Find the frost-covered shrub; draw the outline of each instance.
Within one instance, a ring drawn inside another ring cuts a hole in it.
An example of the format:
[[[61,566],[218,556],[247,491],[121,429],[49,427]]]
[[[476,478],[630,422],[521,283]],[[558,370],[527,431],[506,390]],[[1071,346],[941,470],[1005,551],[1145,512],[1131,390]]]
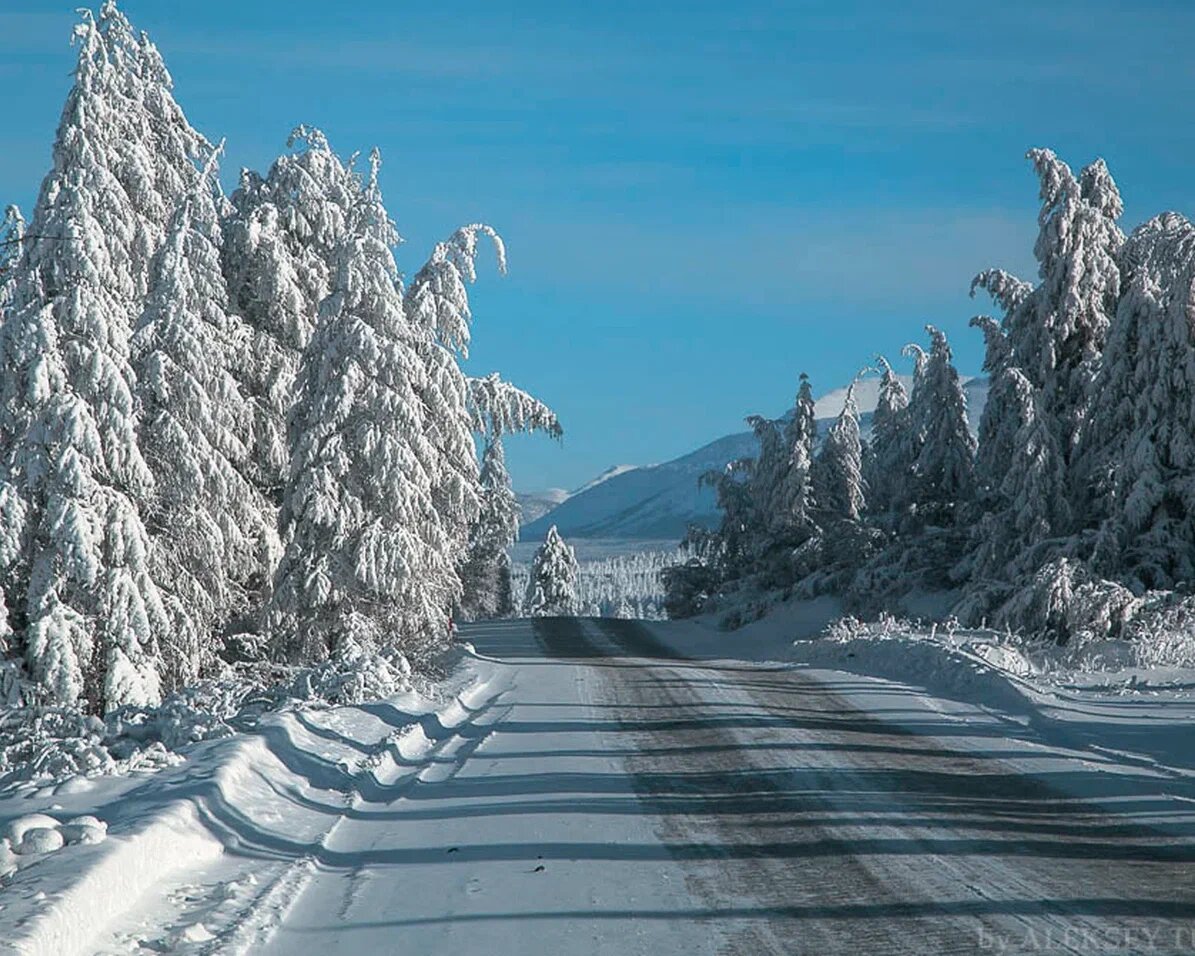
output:
[[[1130,591],[1118,583],[1093,577],[1083,564],[1072,559],[1061,558],[1045,565],[1020,585],[995,613],[992,623],[1026,635],[1051,635],[1064,642],[1074,637],[1097,638],[1120,636],[1142,601]]]
[[[900,619],[888,613],[881,613],[874,621],[864,621],[850,614],[832,621],[825,629],[822,636],[827,640],[846,641],[862,638],[883,638],[891,636],[910,637],[923,627],[919,622]]]
[[[0,721],[0,790],[17,782],[55,783],[71,777],[157,769],[176,764],[187,746],[249,730],[263,714],[290,705],[346,705],[390,697],[411,687],[411,668],[405,656],[395,651],[369,652],[348,640],[331,659],[310,668],[257,666],[217,679],[201,681],[167,698],[161,705],[145,709],[126,705],[101,718],[86,714],[81,708],[29,707],[7,710]]]
[[[664,608],[670,619],[682,619],[696,616],[711,610],[712,600],[719,583],[719,578],[714,568],[697,558],[691,558],[685,562],[667,567],[661,573],[665,595]]]
[[[115,772],[117,762],[105,745],[106,729],[103,720],[85,714],[77,708],[23,708],[6,713],[0,725],[0,791],[15,781],[47,779],[56,780],[80,774],[97,774]]]
[[[332,658],[314,667],[302,670],[297,673],[286,688],[287,697],[305,701],[318,701],[333,704],[355,704],[370,700],[384,699],[410,687],[411,666],[404,655],[395,651],[368,651],[355,643],[346,641]]]
[[[1160,666],[1195,667],[1195,596],[1170,596],[1151,600],[1147,600],[1144,607],[1125,629],[1125,636],[1133,641],[1135,663],[1144,667]]]

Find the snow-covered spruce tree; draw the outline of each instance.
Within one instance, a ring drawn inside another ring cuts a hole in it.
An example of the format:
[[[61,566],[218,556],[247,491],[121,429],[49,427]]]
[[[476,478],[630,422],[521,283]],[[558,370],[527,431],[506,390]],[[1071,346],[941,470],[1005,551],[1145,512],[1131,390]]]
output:
[[[983,368],[989,379],[988,395],[979,424],[975,471],[977,501],[980,507],[990,510],[997,509],[1002,502],[1000,493],[1012,456],[1016,434],[1026,419],[1026,403],[1034,400],[1033,387],[1021,371],[1011,364],[1011,352],[1007,335],[998,321],[989,316],[974,316],[969,325],[981,330],[985,339],[985,356]],[[1021,383],[1030,390],[1026,395]]]
[[[813,478],[814,448],[817,436],[815,408],[810,382],[807,375],[802,372],[793,412],[784,430],[784,446],[787,457],[776,503],[773,526],[785,539],[808,533],[812,526],[816,502],[814,497]]]
[[[194,681],[214,660],[220,648],[220,633],[233,615],[245,614],[264,589],[262,556],[273,533],[271,509],[242,473],[248,454],[249,410],[231,374],[249,339],[238,318],[230,316],[220,260],[221,235],[215,198],[215,155],[203,180],[178,209],[165,243],[157,255],[149,295],[131,342],[141,415],[140,446],[155,480],[145,520],[153,535],[152,572],[163,591],[172,626],[162,648],[165,680],[174,689]]]
[[[471,529],[469,555],[461,573],[463,593],[459,615],[465,620],[477,620],[510,616],[514,610],[508,549],[517,540],[520,511],[505,464],[503,445],[500,436],[488,440],[483,454],[480,477],[481,491],[481,507],[478,519]]]
[[[448,616],[461,595],[454,557],[458,551],[437,508],[436,491],[442,457],[436,445],[442,428],[455,429],[456,422],[436,423],[421,398],[428,390],[425,356],[429,331],[406,320],[392,248],[398,237],[384,207],[377,181],[378,155],[374,151],[368,182],[359,188],[345,237],[340,244],[331,294],[321,307],[321,322],[304,355],[290,427],[291,458],[281,517],[288,544],[277,574],[271,619],[275,652],[294,660],[323,658],[350,640],[365,647],[390,646],[406,652],[422,650],[446,640]]]
[[[906,390],[888,362],[883,356],[877,356],[877,365],[881,375],[877,405],[873,415],[868,454],[865,459],[864,477],[866,482],[868,510],[874,515],[881,515],[889,511],[911,478],[913,461],[908,453],[911,447],[907,433],[910,427],[908,410],[909,400]]]
[[[3,320],[3,311],[11,299],[13,277],[25,235],[25,222],[18,207],[10,204],[5,210],[4,218],[0,223],[0,324]]]
[[[784,479],[788,470],[788,455],[784,446],[782,422],[752,414],[745,420],[756,437],[759,449],[748,478],[748,494],[751,501],[751,533],[754,538],[751,549],[757,556],[767,549],[772,537],[772,531],[780,525],[780,498]]]
[[[1126,575],[1140,587],[1167,588],[1195,576],[1195,413],[1191,398],[1195,390],[1195,226],[1178,214],[1166,213],[1138,228],[1124,248],[1125,286],[1094,387],[1090,424],[1080,448],[1078,477],[1095,491],[1085,523],[1100,528],[1097,568],[1105,574]]]
[[[233,312],[243,317],[251,334],[235,376],[249,401],[252,428],[248,475],[269,500],[279,505],[288,466],[287,420],[295,397],[295,383],[301,357],[314,332],[320,305],[331,292],[339,254],[361,184],[351,162],[346,164],[333,152],[321,130],[299,125],[286,142],[291,152],[276,159],[266,176],[244,169],[223,226],[224,239],[222,260]]]
[[[493,374],[485,377],[468,379],[470,415],[473,429],[486,442],[480,479],[480,507],[478,516],[468,533],[469,546],[465,565],[461,572],[463,592],[460,614],[466,620],[509,615],[514,610],[508,549],[517,539],[520,514],[504,459],[502,436],[511,432],[541,430],[558,439],[563,433],[554,412],[541,402]]]
[[[1005,311],[1002,365],[1019,368],[1037,392],[1043,427],[1052,428],[1062,464],[1048,466],[1051,471],[1061,467],[1074,494],[1069,509],[1050,509],[1055,515],[1072,514],[1079,519],[1089,509],[1082,484],[1070,470],[1093,394],[1092,384],[1120,293],[1121,281],[1118,257],[1125,238],[1116,222],[1124,209],[1117,189],[1102,159],[1094,162],[1075,177],[1070,168],[1050,150],[1035,149],[1028,152],[1040,182],[1039,234],[1033,251],[1038,262],[1040,283],[1034,288],[997,269],[977,275],[972,288],[985,287]],[[981,434],[1014,433],[1017,427],[999,422],[1004,405],[999,400],[986,410]],[[981,477],[989,489],[1001,485],[1003,477],[986,469],[981,467]],[[1042,535],[1056,535],[1072,531],[1070,527],[1042,529]]]
[[[927,326],[931,344],[909,412],[920,443],[913,464],[914,501],[921,507],[948,514],[961,502],[968,500],[972,492],[975,443],[967,424],[966,400],[945,335],[933,326]]]
[[[463,591],[461,610],[466,619],[509,612],[512,601],[509,591],[510,567],[506,552],[517,536],[518,515],[503,458],[502,435],[517,431],[543,430],[557,438],[562,433],[554,412],[531,395],[501,380],[496,373],[483,378],[467,378],[460,370],[456,355],[468,356],[472,315],[466,287],[475,280],[478,239],[487,237],[495,248],[500,273],[506,270],[505,248],[496,231],[482,223],[461,227],[447,241],[438,243],[428,261],[414,277],[403,299],[408,318],[429,332],[423,351],[427,386],[421,397],[438,429],[435,445],[441,457],[433,494],[436,506],[455,549],[452,562],[461,569]],[[479,485],[473,431],[486,440],[490,469]]]
[[[155,702],[159,698],[158,652],[169,622],[149,564],[149,543],[139,510],[152,494],[152,478],[136,444],[134,378],[128,359],[128,339],[149,282],[149,267],[172,213],[200,176],[194,161],[211,148],[187,123],[171,94],[171,80],[154,46],[108,1],[96,20],[87,13],[76,31],[80,57],[54,145],[52,170],[46,177],[16,269],[10,311],[0,334],[0,387],[3,391],[0,466],[22,507],[9,509],[13,492],[4,494],[6,516],[20,509],[25,521],[5,527],[3,553],[13,557],[7,576],[10,601],[20,596],[24,650],[31,672],[50,699],[68,703],[84,698],[96,709]]]
[[[815,471],[818,508],[834,517],[858,521],[866,505],[866,487],[862,472],[863,448],[860,433],[857,404],[854,396],[855,381],[848,388],[842,411],[827,433],[817,460]]]
[[[1012,431],[1012,435],[996,434],[990,438],[995,448],[981,449],[990,463],[998,448],[1008,458],[1002,463],[986,464],[987,474],[999,473],[1001,485],[984,494],[979,506],[987,508],[972,534],[974,554],[968,572],[983,587],[990,578],[1009,580],[1036,569],[1034,546],[1049,537],[1050,529],[1069,524],[1065,480],[1055,432],[1041,408],[1039,393],[1017,367],[1001,369],[992,389],[1004,407],[1000,417],[1002,427]]]
[[[1032,149],[1028,154],[1039,177],[1042,206],[1039,215],[1040,232],[1034,250],[1039,266],[1040,283],[1009,315],[1009,333],[1015,361],[1033,384],[1045,392],[1045,411],[1060,418],[1062,445],[1068,445],[1084,415],[1091,365],[1101,352],[1120,292],[1120,276],[1116,258],[1125,237],[1116,223],[1123,209],[1118,191],[1101,159],[1084,169],[1077,181],[1068,165],[1047,149]]]
[[[544,542],[537,551],[533,559],[525,600],[524,613],[530,617],[557,616],[568,616],[576,613],[578,608],[577,584],[578,578],[578,566],[574,551],[560,536],[554,524],[547,532]]]

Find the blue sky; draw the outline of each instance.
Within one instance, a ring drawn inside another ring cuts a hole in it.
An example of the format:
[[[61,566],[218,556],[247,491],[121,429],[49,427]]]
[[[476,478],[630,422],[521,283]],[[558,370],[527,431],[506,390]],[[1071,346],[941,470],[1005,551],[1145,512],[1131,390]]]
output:
[[[1190,213],[1195,195],[1194,71],[1187,46],[1195,31],[1195,5],[1174,3],[750,2],[474,2],[422,5],[366,0],[345,6],[314,0],[206,0],[202,4],[125,0],[124,9],[162,48],[188,117],[211,139],[227,138],[225,174],[231,184],[240,165],[265,168],[298,122],[319,125],[341,153],[380,146],[387,203],[407,242],[398,255],[412,273],[435,241],[463,222],[487,220],[508,240],[511,273],[501,280],[487,263],[475,291],[474,371],[496,370],[553,403],[567,427],[563,446],[541,438],[512,440],[508,456],[517,487],[577,486],[610,464],[663,461],[738,427],[748,412],[781,413],[805,370],[820,392],[840,386],[878,350],[893,356],[930,321],[949,331],[961,371],[977,371],[982,345],[966,321],[987,305],[967,299],[969,277],[986,265],[1002,265],[1031,278],[1037,187],[1023,155],[1028,146],[1050,145],[1076,167],[1102,154],[1123,189],[1129,227],[1166,208]],[[0,150],[0,202],[33,203],[75,59],[68,43],[75,2],[6,0],[0,15],[0,84],[5,134]]]

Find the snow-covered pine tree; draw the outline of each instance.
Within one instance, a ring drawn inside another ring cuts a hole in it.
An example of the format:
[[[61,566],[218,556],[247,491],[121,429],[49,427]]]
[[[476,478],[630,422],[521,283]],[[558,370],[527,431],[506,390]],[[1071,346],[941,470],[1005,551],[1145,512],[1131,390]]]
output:
[[[950,511],[959,503],[968,500],[972,492],[975,444],[967,423],[965,395],[944,333],[932,326],[926,326],[931,342],[909,410],[919,445],[913,465],[914,500],[920,505]]]
[[[1165,587],[1195,577],[1195,411],[1190,397],[1195,393],[1195,334],[1191,333],[1195,298],[1195,226],[1178,214],[1166,212],[1137,229],[1122,251],[1126,283],[1095,384],[1090,426],[1080,447],[1078,477],[1096,492],[1084,522],[1101,527],[1099,569],[1106,574],[1131,574],[1142,587]]]
[[[525,601],[525,615],[531,617],[556,616],[568,616],[576,613],[579,605],[577,590],[578,566],[573,548],[566,543],[553,525],[548,531],[543,542],[533,559]]]
[[[854,396],[856,384],[853,380],[848,388],[842,411],[827,433],[816,463],[815,473],[817,492],[816,497],[819,509],[836,517],[854,521],[858,519],[866,506],[866,487],[862,472],[863,448],[860,433],[857,404]]]
[[[132,359],[141,411],[140,446],[155,480],[146,520],[153,536],[152,565],[165,597],[172,624],[162,651],[166,684],[176,688],[194,681],[218,654],[220,632],[234,614],[245,614],[268,582],[261,577],[269,563],[262,559],[274,534],[272,510],[242,473],[248,454],[249,410],[231,374],[247,344],[246,329],[230,314],[220,260],[221,239],[214,154],[203,179],[178,209],[165,243],[157,255],[147,303],[132,338]]]
[[[291,417],[291,459],[282,515],[288,542],[276,579],[273,620],[276,651],[293,659],[310,660],[328,655],[349,639],[368,647],[390,646],[414,652],[445,641],[449,614],[460,598],[460,581],[453,560],[457,550],[436,507],[437,469],[443,460],[435,444],[442,429],[457,425],[433,421],[420,396],[427,392],[427,328],[406,321],[392,248],[398,237],[383,204],[376,176],[380,161],[375,150],[368,180],[355,199],[346,237],[341,241],[332,292],[321,308],[321,322],[303,357],[296,404]]]
[[[472,316],[467,287],[475,281],[478,238],[489,237],[495,249],[500,273],[506,270],[505,249],[500,236],[488,225],[473,224],[458,229],[448,240],[437,244],[427,262],[414,277],[404,295],[404,308],[409,322],[425,331],[420,349],[426,370],[419,398],[428,411],[434,430],[432,445],[439,458],[432,470],[432,497],[450,548],[449,558],[454,568],[463,570],[483,504],[473,430],[470,382],[459,367],[457,356],[468,357]],[[495,575],[501,570],[494,564],[489,571]]]
[[[758,554],[767,549],[772,539],[772,529],[781,526],[780,516],[782,487],[788,468],[788,455],[784,446],[782,422],[753,414],[745,420],[758,441],[759,452],[751,469],[748,480],[748,494],[751,502],[750,533],[755,539],[751,546],[752,553]]]
[[[149,563],[149,543],[139,510],[151,493],[152,479],[138,449],[135,432],[134,377],[128,361],[128,339],[148,286],[150,261],[162,241],[169,218],[200,175],[194,161],[211,148],[189,125],[171,94],[172,81],[153,45],[133,28],[112,2],[105,2],[97,20],[87,13],[75,33],[80,56],[53,148],[54,167],[44,181],[15,274],[9,315],[0,334],[1,469],[10,490],[3,495],[6,517],[20,510],[23,522],[5,527],[3,553],[16,557],[8,571],[10,600],[19,593],[27,659],[32,674],[50,699],[69,703],[84,697],[96,708],[155,702],[159,696],[158,654],[168,621]]]
[[[869,453],[865,459],[864,476],[868,491],[867,498],[869,511],[878,515],[889,511],[911,479],[913,460],[907,455],[911,447],[907,433],[910,427],[908,410],[909,398],[904,386],[884,356],[877,356],[877,366],[881,375],[877,404],[872,420]]]
[[[0,323],[2,323],[4,310],[11,299],[12,291],[12,282],[25,234],[25,222],[18,207],[10,204],[5,210],[4,218],[0,223]]]
[[[517,514],[502,455],[501,436],[514,431],[545,430],[557,437],[561,433],[555,414],[532,396],[502,381],[496,373],[481,379],[466,378],[458,366],[457,355],[468,357],[472,316],[467,287],[476,280],[477,245],[481,238],[488,238],[494,246],[500,273],[506,270],[505,248],[499,235],[489,225],[473,224],[459,228],[448,240],[437,244],[427,262],[414,277],[403,299],[408,319],[429,332],[423,354],[427,369],[427,387],[421,397],[438,426],[435,447],[442,453],[433,497],[454,548],[453,565],[461,566],[464,595],[462,609],[466,616],[491,615],[511,603],[501,584],[510,578],[506,550],[517,536]],[[486,437],[491,468],[484,485],[479,485],[472,430]],[[473,584],[483,589],[482,593],[469,593]]]
[[[469,555],[461,574],[463,593],[460,614],[463,620],[477,620],[509,616],[513,611],[514,604],[511,589],[511,572],[508,550],[517,538],[520,516],[520,511],[505,464],[503,445],[500,436],[487,440],[480,472],[481,496],[480,516],[471,530]]]
[[[1002,430],[988,434],[989,446],[980,445],[982,473],[989,482],[998,474],[1001,485],[984,489],[980,503],[986,510],[974,532],[972,574],[979,579],[995,578],[1008,580],[1035,569],[1033,546],[1049,537],[1052,528],[1066,526],[1070,516],[1057,510],[1067,508],[1065,480],[1055,432],[1041,408],[1039,393],[1018,368],[1005,366],[998,372],[989,394],[1003,406],[997,419]],[[999,454],[1006,456],[1004,461],[996,460]]]
[[[361,183],[351,163],[345,164],[331,149],[323,132],[303,125],[294,129],[286,143],[291,152],[276,159],[265,176],[244,169],[223,226],[224,240],[222,259],[233,312],[243,317],[252,335],[235,374],[250,404],[252,429],[249,474],[256,485],[274,504],[280,504],[288,466],[287,421],[294,399],[299,362],[315,330],[319,308],[331,291],[338,258]]]
[[[1075,177],[1069,166],[1048,149],[1032,149],[1028,154],[1040,181],[1039,234],[1034,247],[1041,282],[1033,288],[997,269],[979,274],[971,287],[985,287],[1006,312],[1002,330],[1007,334],[1007,364],[1018,367],[1039,392],[1044,422],[1055,430],[1055,442],[1062,455],[1062,467],[1068,470],[1092,398],[1091,385],[1119,297],[1121,279],[1117,259],[1125,237],[1116,222],[1124,209],[1117,189],[1103,161],[1098,159]],[[984,427],[984,432],[1001,429],[995,421]]]

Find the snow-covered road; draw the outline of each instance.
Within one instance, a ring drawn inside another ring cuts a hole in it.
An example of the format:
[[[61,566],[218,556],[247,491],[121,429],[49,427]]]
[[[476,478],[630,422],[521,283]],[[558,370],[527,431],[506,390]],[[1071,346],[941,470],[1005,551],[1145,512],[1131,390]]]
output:
[[[1188,777],[1045,743],[1019,722],[996,713],[947,706],[906,686],[788,664],[680,658],[666,646],[682,631],[630,621],[561,619],[479,625],[465,631],[478,654],[464,661],[456,695],[435,708],[412,701],[286,714],[242,741],[221,741],[148,787],[192,841],[187,856],[114,906],[124,914],[81,944],[77,932],[57,952],[486,953],[1189,953],[1195,951],[1195,783]],[[86,851],[137,847],[136,827],[115,819],[109,843]],[[20,875],[49,866],[42,886],[53,886],[57,855]],[[65,893],[46,904],[68,917],[71,897]],[[28,896],[38,883],[13,884]]]

